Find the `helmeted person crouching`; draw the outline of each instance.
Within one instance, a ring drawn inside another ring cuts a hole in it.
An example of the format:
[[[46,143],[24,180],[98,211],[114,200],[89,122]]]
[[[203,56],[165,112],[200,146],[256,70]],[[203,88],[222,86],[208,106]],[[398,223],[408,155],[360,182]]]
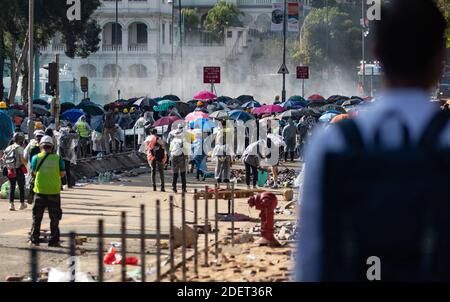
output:
[[[32,226],[30,242],[35,246],[39,245],[39,240],[41,224],[45,210],[48,210],[50,221],[50,227],[51,233],[48,245],[55,247],[59,246],[60,239],[59,222],[62,217],[62,213],[60,196],[61,188],[61,177],[65,177],[65,168],[63,159],[59,155],[52,153],[54,147],[53,138],[46,136],[41,139],[41,153],[32,157],[31,167],[32,173],[35,178],[34,183],[34,204],[32,212]]]

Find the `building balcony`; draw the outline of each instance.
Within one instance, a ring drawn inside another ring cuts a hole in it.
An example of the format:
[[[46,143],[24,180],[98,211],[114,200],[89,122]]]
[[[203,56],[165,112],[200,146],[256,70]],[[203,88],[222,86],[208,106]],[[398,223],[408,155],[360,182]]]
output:
[[[161,3],[161,0],[119,0],[117,1],[119,12],[121,13],[125,12],[132,13],[160,13],[158,12],[167,13],[171,13],[171,5],[165,3]],[[97,11],[101,13],[105,13],[107,14],[115,12],[116,0],[103,0],[102,5]]]
[[[122,51],[122,45],[111,45],[106,44],[102,45],[101,51],[104,52],[111,52],[120,51],[118,52]]]
[[[131,52],[147,52],[148,50],[148,45],[146,44],[132,44],[128,45],[128,51]]]

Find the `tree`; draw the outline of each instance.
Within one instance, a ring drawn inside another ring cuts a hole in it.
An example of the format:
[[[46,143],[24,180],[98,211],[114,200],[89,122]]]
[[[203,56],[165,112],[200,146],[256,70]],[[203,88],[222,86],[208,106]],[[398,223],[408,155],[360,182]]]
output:
[[[69,6],[59,0],[35,0],[35,35],[34,40],[35,48],[46,46],[58,31],[62,34],[62,40],[66,47],[66,55],[71,58],[78,56],[85,58],[99,49],[98,45],[100,41],[98,37],[101,31],[95,20],[89,19],[93,13],[101,4],[100,0],[96,0],[84,1],[81,7],[81,21],[69,21],[67,18],[67,10]],[[25,79],[28,77],[26,68],[24,68],[25,59],[28,55],[28,0],[18,0],[14,1],[4,0],[0,0],[0,29],[3,33],[5,49],[3,58],[0,46],[0,65],[4,63],[6,58],[9,58],[11,65],[11,88],[9,98],[10,103],[14,101],[19,77],[21,72]],[[3,83],[3,74],[0,74],[0,82]]]
[[[224,39],[224,32],[227,27],[234,26],[242,26],[242,22],[239,20],[239,16],[241,13],[238,8],[234,4],[226,2],[221,0],[209,11],[205,20],[204,26],[206,30],[211,32],[218,36],[220,39]]]
[[[326,9],[313,9],[305,19],[302,39],[295,47],[293,55],[293,59],[301,64],[308,64],[320,68],[338,66],[345,69],[351,70],[356,67],[360,59],[361,49],[362,45],[361,40],[361,31],[360,27],[356,25],[349,14],[341,11],[338,8],[334,7],[328,9],[328,26],[326,22],[327,18]],[[328,43],[327,40],[327,32],[329,32]],[[328,58],[327,55],[327,42],[328,44]],[[344,62],[345,66],[341,65]]]
[[[448,2],[448,0],[438,0],[437,3],[439,7],[443,12],[447,22],[447,29],[446,33],[447,41],[447,48],[450,48],[450,5]]]
[[[191,31],[197,29],[200,23],[200,18],[199,18],[197,9],[193,9],[187,8],[189,9],[182,9],[182,13],[184,18],[184,26],[186,30]]]

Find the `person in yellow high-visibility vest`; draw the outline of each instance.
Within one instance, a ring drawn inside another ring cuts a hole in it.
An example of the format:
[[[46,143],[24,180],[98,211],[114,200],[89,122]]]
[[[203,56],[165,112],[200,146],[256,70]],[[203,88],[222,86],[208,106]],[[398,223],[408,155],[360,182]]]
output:
[[[38,246],[40,234],[41,224],[45,210],[48,210],[50,221],[50,227],[51,233],[48,245],[58,247],[60,239],[59,222],[62,217],[61,200],[60,196],[61,188],[61,177],[65,177],[65,167],[63,159],[58,155],[53,153],[54,143],[52,138],[48,136],[44,136],[40,142],[41,148],[41,152],[33,157],[31,163],[32,174],[35,178],[33,192],[34,190],[34,204],[32,212],[32,226],[30,242],[31,246]]]
[[[80,154],[82,158],[86,157],[88,153],[88,148],[90,144],[90,140],[91,128],[87,122],[86,123],[86,118],[85,116],[81,116],[75,125],[75,129],[76,131],[79,135],[80,136],[79,147]]]

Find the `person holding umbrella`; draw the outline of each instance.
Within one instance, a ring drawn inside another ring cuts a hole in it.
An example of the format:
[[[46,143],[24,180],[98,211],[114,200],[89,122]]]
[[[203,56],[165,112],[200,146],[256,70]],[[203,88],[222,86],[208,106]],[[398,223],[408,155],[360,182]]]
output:
[[[215,174],[215,178],[218,184],[222,182],[229,183],[231,172],[231,164],[233,152],[234,148],[232,147],[233,143],[227,144],[227,142],[234,142],[234,130],[226,127],[226,121],[224,120],[218,124],[217,132],[215,134],[215,148],[213,149],[212,156],[216,161]]]

